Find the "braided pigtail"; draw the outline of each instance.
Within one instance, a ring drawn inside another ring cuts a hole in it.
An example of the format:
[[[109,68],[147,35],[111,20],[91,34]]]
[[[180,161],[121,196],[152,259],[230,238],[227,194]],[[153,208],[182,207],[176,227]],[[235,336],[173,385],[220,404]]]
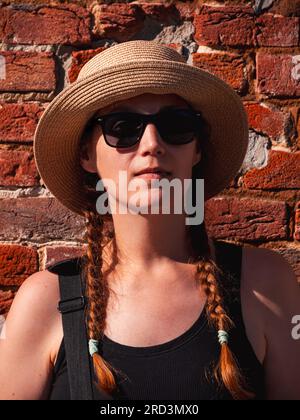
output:
[[[89,344],[90,353],[93,359],[94,370],[98,381],[97,385],[99,389],[110,394],[116,389],[116,384],[114,376],[112,372],[114,369],[109,363],[102,358],[98,351],[99,340],[103,337],[103,332],[105,328],[106,311],[109,294],[109,290],[107,281],[102,273],[102,268],[103,262],[102,258],[103,228],[103,218],[98,214],[92,211],[85,211],[86,225],[86,233],[87,247],[83,265],[85,274],[86,284],[86,294],[88,301],[87,315],[86,319],[88,335],[90,339]]]
[[[207,303],[206,308],[208,321],[216,330],[221,348],[219,361],[214,370],[214,375],[218,383],[223,383],[234,399],[244,400],[253,398],[255,395],[246,389],[245,380],[241,372],[236,359],[230,349],[229,344],[229,331],[233,326],[233,322],[226,313],[223,305],[223,301],[217,279],[221,271],[217,266],[211,257],[210,252],[207,233],[203,222],[200,226],[194,225],[191,228],[191,238],[196,260],[196,278],[199,285],[201,286],[207,297]]]

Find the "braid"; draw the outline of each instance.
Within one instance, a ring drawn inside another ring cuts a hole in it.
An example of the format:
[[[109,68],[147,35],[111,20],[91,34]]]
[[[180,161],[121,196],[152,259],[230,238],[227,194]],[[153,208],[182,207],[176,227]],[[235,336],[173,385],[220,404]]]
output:
[[[194,251],[199,250],[199,255],[195,254],[196,262],[196,279],[199,285],[201,286],[207,297],[207,303],[206,308],[208,321],[216,330],[216,332],[220,330],[227,331],[235,325],[226,313],[223,305],[223,301],[217,279],[218,275],[221,271],[212,259],[210,253],[207,234],[204,222],[200,226],[194,225],[191,228],[191,240]],[[214,370],[214,375],[219,384],[221,380],[234,399],[250,399],[254,397],[253,393],[249,392],[246,388],[245,380],[242,374],[235,358],[226,341],[221,346],[220,357],[217,365]]]
[[[107,302],[108,302],[109,292],[107,281],[102,273],[102,267],[103,263],[102,256],[103,228],[104,222],[100,215],[91,211],[85,211],[86,225],[86,231],[87,249],[83,261],[83,268],[85,272],[86,286],[86,295],[88,299],[88,304],[86,320],[89,339],[99,340],[103,337],[105,326]],[[114,369],[109,363],[102,358],[98,351],[92,355],[94,368],[98,381],[97,385],[99,389],[109,394],[116,389],[116,384],[114,376],[112,372]]]

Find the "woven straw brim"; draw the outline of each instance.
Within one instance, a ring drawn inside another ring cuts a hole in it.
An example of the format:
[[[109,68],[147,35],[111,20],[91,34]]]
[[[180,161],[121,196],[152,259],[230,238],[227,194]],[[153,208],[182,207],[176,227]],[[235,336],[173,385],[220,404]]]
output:
[[[222,80],[207,72],[185,63],[156,60],[144,60],[114,66],[100,71],[71,84],[58,94],[48,106],[39,121],[34,138],[34,151],[35,161],[43,183],[60,202],[71,210],[81,215],[87,204],[83,190],[82,169],[80,165],[78,143],[87,120],[99,109],[117,101],[123,100],[146,92],[156,94],[176,94],[180,96],[201,112],[211,126],[211,138],[205,148],[205,153],[201,161],[202,175],[204,179],[205,199],[209,199],[224,189],[234,177],[240,168],[246,153],[248,142],[248,127],[247,116],[241,100],[237,93]]]

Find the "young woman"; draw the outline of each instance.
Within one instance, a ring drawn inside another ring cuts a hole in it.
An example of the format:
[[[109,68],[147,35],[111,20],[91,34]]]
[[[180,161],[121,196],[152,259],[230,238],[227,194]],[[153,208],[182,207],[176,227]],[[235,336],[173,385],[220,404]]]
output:
[[[231,88],[215,76],[186,64],[181,56],[171,48],[147,41],[130,41],[111,47],[97,55],[83,67],[76,82],[58,95],[43,114],[35,134],[35,158],[44,183],[66,207],[86,218],[87,227],[87,245],[84,257],[66,260],[30,276],[20,287],[7,318],[0,342],[0,399],[71,399],[70,382],[79,375],[76,369],[68,369],[64,338],[68,332],[57,306],[61,298],[60,279],[81,280],[87,302],[84,322],[72,335],[86,331],[93,382],[93,398],[132,399],[300,399],[300,342],[292,334],[292,318],[300,312],[300,293],[293,270],[280,255],[273,251],[212,240],[206,234],[205,223],[187,226],[185,212],[154,213],[116,212],[102,215],[96,199],[105,193],[95,189],[98,179],[110,181],[127,193],[127,205],[135,197],[129,183],[143,181],[139,196],[143,208],[149,208],[153,202],[162,203],[164,191],[153,186],[152,180],[194,180],[204,178],[205,200],[221,192],[239,170],[246,152],[248,135],[246,116],[240,99]],[[114,199],[120,204],[120,195],[113,193],[106,183],[110,208]],[[120,182],[120,173],[128,177]]]

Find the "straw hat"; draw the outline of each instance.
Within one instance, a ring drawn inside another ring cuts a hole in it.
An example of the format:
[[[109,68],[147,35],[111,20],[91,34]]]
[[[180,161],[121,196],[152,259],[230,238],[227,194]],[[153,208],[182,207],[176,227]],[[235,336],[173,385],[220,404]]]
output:
[[[193,106],[195,110],[200,111],[212,128],[210,139],[201,158],[201,176],[204,180],[205,200],[209,199],[223,190],[235,176],[243,163],[248,143],[248,127],[247,116],[241,100],[237,93],[223,81],[210,73],[188,64],[183,56],[171,48],[153,41],[135,40],[121,43],[110,47],[96,55],[83,66],[76,81],[60,92],[48,106],[39,120],[34,137],[34,155],[37,168],[46,187],[62,204],[80,215],[86,208],[87,202],[83,187],[83,169],[80,164],[78,144],[86,123],[97,110],[117,101],[124,100],[143,93],[164,94],[177,94]]]

